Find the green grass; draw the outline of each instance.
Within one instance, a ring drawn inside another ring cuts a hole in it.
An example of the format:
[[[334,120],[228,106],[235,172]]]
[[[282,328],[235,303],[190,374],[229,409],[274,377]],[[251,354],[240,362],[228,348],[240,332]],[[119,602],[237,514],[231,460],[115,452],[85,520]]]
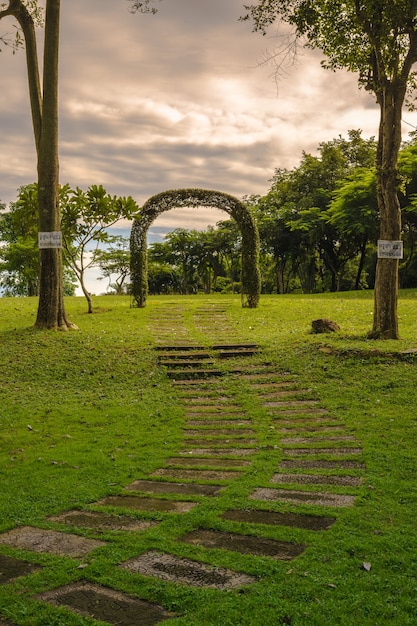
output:
[[[66,310],[81,330],[67,333],[39,332],[32,328],[37,302],[31,299],[0,299],[0,533],[21,525],[64,529],[46,518],[71,508],[91,508],[103,496],[120,493],[134,479],[145,478],[181,449],[185,405],[157,362],[155,321],[162,311],[182,316],[172,324],[183,329],[189,339],[208,346],[226,339],[259,342],[263,352],[249,362],[268,361],[280,371],[288,371],[361,442],[366,469],[355,507],[324,512],[337,515],[337,522],[329,531],[317,533],[292,528],[230,523],[220,517],[225,508],[247,508],[247,497],[255,486],[267,486],[281,458],[278,433],[250,385],[227,377],[218,380],[219,393],[230,395],[251,414],[262,447],[249,468],[217,498],[196,498],[200,505],[185,515],[128,512],[132,517],[160,519],[161,523],[145,532],[108,532],[103,534],[72,528],[73,532],[106,540],[108,544],[81,561],[14,549],[0,543],[0,552],[43,565],[42,570],[0,588],[0,617],[22,626],[72,626],[98,623],[36,601],[34,594],[84,578],[159,604],[179,616],[170,623],[181,626],[292,624],[296,626],[404,626],[417,624],[417,492],[416,471],[417,425],[417,356],[398,354],[417,346],[417,291],[400,293],[399,309],[401,341],[370,341],[365,338],[372,325],[373,300],[371,292],[296,296],[263,296],[256,310],[241,309],[239,296],[152,297],[145,310],[131,309],[127,298],[109,297],[95,298],[96,314],[86,315],[84,299],[68,298]],[[198,589],[133,575],[116,567],[121,562],[150,548],[255,575],[259,581],[241,592]],[[307,550],[291,563],[219,550],[208,550],[177,541],[185,532],[200,527],[234,531],[306,544]],[[325,316],[339,323],[341,331],[334,335],[311,335],[311,320]],[[271,504],[275,510],[324,513],[321,508]],[[211,323],[210,312],[201,318],[201,309],[214,306],[225,308],[218,323]],[[363,568],[363,562],[371,564],[370,572]],[[350,490],[334,487],[336,493]]]

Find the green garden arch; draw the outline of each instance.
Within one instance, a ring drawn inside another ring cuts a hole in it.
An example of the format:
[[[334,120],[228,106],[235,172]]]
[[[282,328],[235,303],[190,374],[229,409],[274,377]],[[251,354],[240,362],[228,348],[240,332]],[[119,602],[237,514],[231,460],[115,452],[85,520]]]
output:
[[[259,266],[259,234],[253,218],[247,207],[235,197],[219,191],[192,188],[188,189],[169,190],[153,196],[146,201],[141,210],[140,216],[133,223],[130,240],[131,262],[131,282],[132,294],[135,305],[139,307],[145,307],[148,290],[147,251],[147,232],[151,224],[161,213],[175,208],[188,207],[209,207],[216,208],[226,211],[237,223],[242,236],[242,269],[241,274],[242,296],[242,306],[255,309],[259,301],[261,285]]]

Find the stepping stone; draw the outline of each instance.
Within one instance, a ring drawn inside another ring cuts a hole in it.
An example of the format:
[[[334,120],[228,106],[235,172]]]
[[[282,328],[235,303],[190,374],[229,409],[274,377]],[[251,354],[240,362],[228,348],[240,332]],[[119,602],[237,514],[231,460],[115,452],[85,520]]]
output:
[[[254,577],[227,569],[204,564],[196,561],[167,554],[162,554],[154,551],[150,551],[119,565],[124,569],[145,576],[155,577],[164,581],[186,584],[192,586],[225,590],[239,588],[257,582]]]
[[[145,520],[140,520],[123,516],[113,515],[103,512],[71,510],[63,513],[59,515],[47,518],[51,521],[58,522],[72,526],[83,528],[91,528],[97,530],[133,531],[144,530],[157,524],[157,522]]]
[[[136,480],[125,488],[126,490],[139,491],[148,493],[159,494],[195,495],[213,496],[218,494],[224,487],[219,485],[191,484],[178,483],[143,480]]]
[[[344,432],[344,427],[337,425],[320,425],[316,424],[311,426],[303,424],[294,424],[294,423],[289,426],[284,427],[276,429],[278,432],[286,434],[287,433],[293,433],[296,428],[305,432],[310,432],[314,433],[316,432],[322,435],[327,432]]]
[[[211,381],[206,381],[203,379],[185,379],[183,380],[172,380],[172,384],[183,388],[187,388],[188,386],[192,389],[206,389],[207,386],[210,385]]]
[[[232,405],[234,404],[230,401],[230,398],[221,399],[216,393],[211,396],[203,395],[196,396],[194,390],[191,396],[186,397],[187,405],[195,406],[196,405],[201,405],[210,406],[214,405],[223,408]]]
[[[230,429],[224,428],[212,429],[203,428],[199,429],[184,429],[184,437],[205,436],[213,436],[220,435],[231,436],[252,435],[256,434],[252,429],[238,428],[234,428]]]
[[[188,512],[197,505],[197,503],[168,500],[135,496],[108,496],[95,504],[101,505],[124,508],[143,511],[152,511],[172,513],[181,513]]]
[[[179,344],[165,345],[161,345],[157,347],[158,352],[159,351],[199,351],[197,350],[204,351],[205,347],[200,345],[188,344],[183,344],[177,343]]]
[[[337,518],[303,514],[291,513],[282,513],[274,511],[256,510],[228,510],[223,513],[222,518],[227,520],[246,523],[272,525],[279,525],[317,531],[328,530],[334,523]]]
[[[362,448],[352,448],[349,447],[345,448],[319,448],[297,448],[285,449],[282,451],[284,455],[288,456],[311,455],[319,455],[323,454],[336,456],[357,455],[362,453]]]
[[[182,353],[170,351],[172,352],[161,353],[161,351],[158,356],[161,363],[163,360],[167,360],[170,362],[173,360],[192,361],[196,360],[211,359],[212,361],[212,356],[206,352],[194,351],[190,351]]]
[[[181,541],[211,549],[221,549],[233,551],[245,554],[251,554],[259,556],[268,556],[282,560],[291,560],[301,554],[304,550],[304,546],[282,541],[248,535],[241,535],[233,533],[207,530],[194,530],[182,537]]]
[[[9,545],[19,549],[25,549],[30,551],[50,553],[63,556],[67,556],[75,558],[82,557],[97,548],[106,545],[103,541],[81,537],[77,535],[51,530],[46,530],[27,526],[17,528],[0,535],[0,543]]]
[[[240,376],[240,378],[246,380],[264,381],[277,382],[277,376],[276,372],[247,372],[237,369],[232,371]]]
[[[318,505],[330,507],[348,507],[353,505],[356,497],[351,495],[344,495],[329,493],[300,491],[279,489],[267,488],[256,488],[248,498],[264,501],[281,501],[299,504]]]
[[[194,449],[188,450],[183,450],[178,453],[183,454],[189,456],[201,456],[205,455],[210,456],[248,456],[256,452],[255,448],[214,448],[198,448]]]
[[[259,352],[257,348],[252,348],[242,349],[238,348],[236,349],[223,349],[219,351],[219,358],[223,359],[239,357],[246,356],[250,357],[255,355]]]
[[[298,460],[284,460],[280,462],[279,467],[283,469],[365,469],[366,467],[364,463],[356,461],[343,459],[339,460]]]
[[[240,415],[242,414],[242,410],[239,406],[235,405],[225,405],[221,406],[214,404],[203,404],[199,405],[194,405],[186,407],[186,415],[203,414],[212,414],[218,417],[218,415],[238,414]]]
[[[225,426],[252,426],[252,420],[242,420],[237,417],[233,419],[221,420],[214,419],[194,420],[187,420],[187,426],[206,426],[211,427],[216,426],[220,427]]]
[[[224,481],[229,480],[233,480],[239,477],[241,472],[237,471],[217,470],[202,470],[180,469],[169,469],[161,468],[152,473],[153,476],[182,479],[196,480],[209,480],[207,481],[216,480],[214,481],[220,480]]]
[[[321,442],[334,442],[357,441],[355,437],[349,435],[343,436],[335,436],[323,437],[320,432],[320,436],[302,437],[295,437],[281,438],[280,442],[282,445],[293,444],[305,444]]]
[[[239,467],[250,466],[252,462],[248,461],[235,459],[201,458],[194,458],[174,457],[167,460],[166,463],[169,465],[178,465],[183,467],[192,466],[212,466],[220,468],[223,467]]]
[[[16,558],[0,554],[0,585],[5,584],[19,577],[28,575],[41,569],[40,567]]]
[[[186,370],[168,370],[167,373],[168,377],[177,380],[185,380],[210,378],[224,376],[225,372],[215,369],[190,369]]]
[[[310,390],[297,389],[292,390],[288,390],[268,392],[258,393],[258,397],[263,400],[270,401],[281,398],[291,398],[291,396],[295,400],[301,396],[305,396],[311,394]],[[313,398],[310,402],[314,401]]]
[[[216,439],[204,438],[200,439],[194,438],[185,439],[183,443],[190,445],[205,446],[209,447],[214,446],[224,446],[231,442],[234,445],[238,444],[245,445],[255,445],[258,441],[254,439],[244,439],[237,436],[232,438],[230,436],[226,439]]]
[[[96,620],[118,626],[136,626],[140,623],[147,626],[151,626],[175,616],[167,611],[161,606],[132,597],[120,592],[92,583],[82,581],[63,586],[36,596],[36,599],[57,606],[64,606],[78,614],[90,617]]]
[[[272,418],[276,419],[285,416],[292,416],[298,419],[302,419],[306,416],[311,415],[315,415],[319,417],[322,416],[328,416],[329,412],[327,410],[319,408],[305,408],[301,409],[282,409]]]
[[[255,343],[244,343],[242,344],[216,344],[212,346],[212,349],[217,351],[226,350],[226,351],[231,350],[240,350],[238,349],[246,350],[253,349],[257,349],[260,347]]]
[[[284,419],[274,416],[271,417],[277,425],[283,428],[287,428],[294,432],[294,429],[305,430],[314,430],[319,428],[324,429],[328,427],[331,428],[345,428],[335,421],[328,415],[324,415],[322,416],[311,417],[299,416],[301,417],[295,416],[291,419]]]
[[[272,408],[277,407],[292,407],[309,406],[314,405],[320,402],[317,400],[293,400],[291,401],[273,401],[263,402],[263,406]]]
[[[203,359],[196,360],[192,360],[184,359],[178,360],[170,359],[168,360],[160,360],[159,363],[162,366],[173,368],[194,368],[198,367],[200,368],[209,365],[214,366],[214,359],[201,360]]]
[[[270,390],[272,391],[274,390],[283,389],[291,387],[296,388],[297,383],[290,381],[281,381],[279,382],[266,382],[254,383],[251,385],[252,389],[258,389],[266,392]]]
[[[304,485],[313,484],[322,485],[358,486],[362,483],[362,478],[358,477],[341,475],[342,476],[336,476],[301,474],[280,474],[276,473],[271,479],[271,483],[286,483],[284,484],[292,483]]]

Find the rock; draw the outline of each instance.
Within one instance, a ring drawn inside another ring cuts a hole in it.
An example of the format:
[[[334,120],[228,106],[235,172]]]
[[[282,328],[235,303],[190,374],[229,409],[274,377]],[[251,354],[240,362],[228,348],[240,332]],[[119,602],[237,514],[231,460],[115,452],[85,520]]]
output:
[[[339,331],[341,327],[337,323],[325,318],[320,318],[312,321],[312,333],[327,333]]]

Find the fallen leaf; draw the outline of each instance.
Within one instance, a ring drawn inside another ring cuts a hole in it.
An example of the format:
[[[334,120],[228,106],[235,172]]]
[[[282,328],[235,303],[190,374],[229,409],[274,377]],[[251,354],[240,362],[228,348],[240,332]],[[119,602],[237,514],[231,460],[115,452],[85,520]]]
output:
[[[369,572],[371,569],[371,563],[367,562],[363,562],[362,565],[363,569]]]

